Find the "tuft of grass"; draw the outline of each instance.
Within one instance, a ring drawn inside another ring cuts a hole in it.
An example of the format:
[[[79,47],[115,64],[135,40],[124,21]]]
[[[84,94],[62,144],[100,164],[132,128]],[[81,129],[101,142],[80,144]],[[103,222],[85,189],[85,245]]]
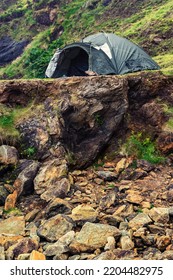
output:
[[[26,108],[21,108],[9,109],[4,106],[0,106],[0,141],[3,145],[4,142],[8,142],[10,144],[15,143],[19,140],[20,136],[20,134],[18,130],[16,128],[17,125],[20,120],[29,115],[33,113],[32,110],[32,108],[33,104],[29,104]]]
[[[142,159],[146,160],[151,163],[156,164],[163,162],[164,162],[165,158],[161,156],[156,148],[156,146],[154,142],[148,137],[144,138],[141,132],[137,134],[133,134],[128,138],[126,143],[123,146],[123,148],[127,156],[130,156],[134,158],[135,159]]]

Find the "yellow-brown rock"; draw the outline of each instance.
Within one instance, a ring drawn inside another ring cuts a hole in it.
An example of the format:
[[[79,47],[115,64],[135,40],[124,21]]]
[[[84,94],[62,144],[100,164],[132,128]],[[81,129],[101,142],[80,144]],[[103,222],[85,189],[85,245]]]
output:
[[[28,259],[33,260],[46,260],[46,258],[44,254],[39,252],[40,251],[33,250],[30,255],[30,258]]]
[[[8,195],[5,201],[5,203],[4,210],[7,211],[15,207],[16,202],[17,198],[17,192],[16,189],[13,193]]]

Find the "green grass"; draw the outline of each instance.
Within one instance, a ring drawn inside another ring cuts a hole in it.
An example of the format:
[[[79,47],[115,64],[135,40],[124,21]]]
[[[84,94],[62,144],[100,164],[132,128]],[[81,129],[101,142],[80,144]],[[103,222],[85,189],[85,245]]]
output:
[[[30,104],[25,108],[21,108],[9,109],[6,107],[2,105],[0,107],[0,140],[1,144],[5,143],[12,144],[19,140],[20,136],[20,134],[18,130],[16,128],[17,125],[20,120],[29,115],[32,114],[32,104]]]
[[[126,142],[123,146],[124,151],[127,156],[130,156],[134,158],[135,159],[141,159],[146,160],[151,163],[156,164],[160,163],[164,161],[164,157],[161,156],[157,150],[156,147],[155,143],[148,137],[144,138],[142,134],[140,133],[136,134],[133,134],[128,138]]]
[[[34,14],[35,10],[45,8],[50,3],[56,2],[52,0],[42,0],[32,3],[32,7],[27,0],[16,1],[16,4],[10,5],[6,12],[1,14],[1,17],[6,16],[14,10],[20,12],[21,8],[25,15],[19,19],[15,19],[9,23],[2,24],[0,31],[0,36],[7,33],[18,41],[24,38],[32,39],[22,56],[17,59],[11,64],[0,69],[0,77],[5,77],[9,79],[14,78],[44,78],[44,74],[49,61],[56,49],[64,47],[65,45],[81,39],[93,33],[102,31],[114,33],[132,40],[133,42],[145,47],[158,63],[161,67],[164,74],[173,75],[173,38],[164,39],[158,44],[152,43],[155,37],[160,37],[172,30],[172,18],[173,0],[161,1],[154,0],[147,4],[142,2],[138,4],[137,12],[128,18],[120,15],[115,17],[113,16],[105,18],[105,14],[111,12],[111,9],[116,11],[116,2],[111,4],[110,6],[104,7],[101,1],[96,5],[95,9],[86,9],[86,0],[74,0],[66,5],[60,0],[57,20],[52,26],[48,27],[39,26],[36,22]],[[61,24],[65,30],[59,39],[52,41],[51,36],[55,28]],[[121,4],[127,6],[128,3]]]

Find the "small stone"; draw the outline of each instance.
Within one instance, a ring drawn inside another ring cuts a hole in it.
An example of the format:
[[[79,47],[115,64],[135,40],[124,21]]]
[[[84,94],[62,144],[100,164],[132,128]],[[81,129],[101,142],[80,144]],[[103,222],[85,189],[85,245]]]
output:
[[[143,201],[143,197],[141,196],[139,192],[135,191],[132,191],[130,190],[126,192],[128,193],[128,194],[126,198],[127,201],[134,204],[139,204]]]
[[[72,209],[72,206],[66,201],[60,198],[55,198],[51,200],[48,204],[45,209],[45,214],[46,218],[49,218],[54,216],[58,214],[70,214]]]
[[[86,222],[92,222],[96,221],[97,215],[97,213],[91,206],[82,204],[76,207],[72,210],[72,214],[70,215],[69,215],[72,219],[74,221],[79,224],[82,224]]]
[[[152,221],[149,216],[143,213],[141,213],[137,214],[131,221],[130,219],[128,226],[129,224],[129,227],[133,229],[133,228],[137,229],[146,225],[150,224]]]
[[[0,145],[0,163],[8,165],[16,165],[18,161],[18,152],[16,148],[11,146],[6,145],[2,145],[1,147]]]
[[[73,224],[68,220],[70,220],[67,216],[59,214],[55,216],[51,218],[46,221],[39,227],[38,231],[38,235],[45,238],[49,241],[56,241],[62,236],[73,229]]]
[[[105,251],[107,251],[115,249],[115,246],[116,242],[114,237],[113,236],[109,236],[107,239],[107,242],[104,248]]]
[[[156,244],[157,248],[161,251],[164,251],[166,248],[171,242],[171,238],[168,236],[158,236],[156,240]]]
[[[120,240],[120,245],[123,250],[130,250],[134,248],[134,243],[130,238],[128,235],[125,235],[121,237]]]
[[[33,221],[37,214],[39,213],[40,209],[33,209],[32,211],[26,214],[25,218],[26,222],[29,222]]]
[[[29,260],[30,254],[28,253],[24,254],[22,254],[18,255],[17,260]]]
[[[151,209],[149,213],[150,218],[154,221],[156,222],[163,223],[168,223],[169,221],[169,208],[160,208],[162,207],[158,208],[155,207]]]
[[[154,224],[150,224],[152,225],[148,225],[148,229],[149,229],[151,233],[156,234],[166,235],[165,234],[165,229],[161,227]]]
[[[115,168],[115,169],[118,174],[126,168],[132,163],[132,160],[131,159],[123,158],[117,163],[117,164]]]
[[[115,202],[116,200],[116,195],[115,191],[109,191],[106,195],[102,197],[99,204],[99,208],[102,210],[104,210],[111,207]]]
[[[15,208],[16,203],[17,199],[17,193],[16,189],[13,193],[8,195],[5,201],[5,203],[4,210],[7,211],[11,209]]]
[[[102,179],[104,179],[106,181],[113,181],[111,180],[117,179],[118,176],[117,173],[108,171],[98,171],[96,172],[98,176]]]
[[[44,254],[39,252],[40,251],[33,250],[30,255],[29,261],[30,260],[46,260],[46,258]]]
[[[45,254],[47,256],[52,256],[56,255],[57,256],[61,254],[69,251],[68,245],[73,241],[75,234],[75,232],[73,231],[69,231],[56,242],[53,244],[51,244],[46,247]]]

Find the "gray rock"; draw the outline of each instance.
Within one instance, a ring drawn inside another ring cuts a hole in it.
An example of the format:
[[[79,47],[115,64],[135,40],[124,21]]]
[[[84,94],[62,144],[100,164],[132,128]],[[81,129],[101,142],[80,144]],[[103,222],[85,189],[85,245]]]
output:
[[[64,162],[58,159],[55,159],[44,163],[40,169],[34,181],[34,188],[37,194],[40,194],[42,199],[49,201],[54,198],[57,197],[64,198],[69,190],[70,188],[70,183],[67,178],[68,172],[68,168],[65,160]]]
[[[69,231],[56,242],[53,244],[48,245],[46,248],[45,252],[44,252],[46,256],[55,256],[55,255],[57,256],[63,253],[65,253],[69,251],[68,245],[71,243],[74,238],[75,234],[75,232],[73,231]]]
[[[153,222],[152,221],[148,215],[143,213],[141,213],[137,214],[132,220],[130,220],[128,224],[130,228],[134,228],[137,229],[144,226],[149,224]]]
[[[116,242],[114,237],[113,236],[109,236],[107,239],[107,242],[104,248],[105,251],[114,250],[115,248]]]
[[[149,211],[149,215],[152,220],[159,223],[168,223],[169,221],[169,208],[158,207],[158,208],[155,207],[153,208]]]
[[[115,191],[111,191],[109,192],[104,196],[102,197],[99,204],[99,208],[102,210],[106,210],[104,209],[109,208],[113,205],[114,205],[114,204],[116,200],[116,195]]]
[[[51,218],[46,221],[39,227],[38,231],[38,235],[45,238],[46,240],[51,241],[56,241],[61,237],[68,232],[72,230],[73,226],[72,222],[70,220],[67,216],[59,214]]]
[[[120,240],[120,245],[123,250],[130,250],[134,248],[135,246],[134,247],[134,242],[132,241],[128,235],[125,235],[121,237]]]
[[[89,250],[89,251],[104,247],[107,243],[107,239],[109,236],[113,236],[117,239],[120,235],[120,231],[115,227],[107,225],[101,224],[96,224],[88,222],[87,223],[86,222],[77,236],[76,236],[74,240],[70,245],[70,249],[74,252],[84,252]]]
[[[1,164],[10,165],[16,165],[18,161],[18,152],[16,148],[11,146],[6,145],[2,145],[1,147],[0,145],[0,162]]]
[[[17,180],[21,182],[20,185],[20,193],[17,195],[28,195],[32,193],[34,189],[34,182],[33,184],[34,178],[35,178],[39,168],[40,164],[38,161],[34,161],[28,160],[29,161],[25,161],[25,167],[20,173],[17,178]]]
[[[98,176],[106,181],[111,181],[115,179],[117,179],[118,175],[117,173],[109,171],[98,171],[96,172]]]
[[[29,238],[24,238],[20,240],[15,244],[9,247],[7,251],[6,250],[6,255],[8,260],[17,259],[19,255],[24,254],[30,253],[34,250],[37,250],[38,248],[38,243],[35,239]]]
[[[13,216],[15,217],[10,217],[4,220],[0,220],[0,235],[23,235],[25,231],[25,221],[23,216]]]
[[[72,207],[69,202],[64,200],[60,198],[55,198],[51,200],[48,204],[45,209],[45,217],[48,218],[52,217],[58,214],[70,214],[72,210]]]
[[[72,210],[72,214],[70,215],[69,215],[72,219],[72,220],[78,224],[82,225],[86,222],[95,222],[97,218],[97,214],[98,215],[96,211],[90,206],[88,205],[83,204],[79,205]]]

